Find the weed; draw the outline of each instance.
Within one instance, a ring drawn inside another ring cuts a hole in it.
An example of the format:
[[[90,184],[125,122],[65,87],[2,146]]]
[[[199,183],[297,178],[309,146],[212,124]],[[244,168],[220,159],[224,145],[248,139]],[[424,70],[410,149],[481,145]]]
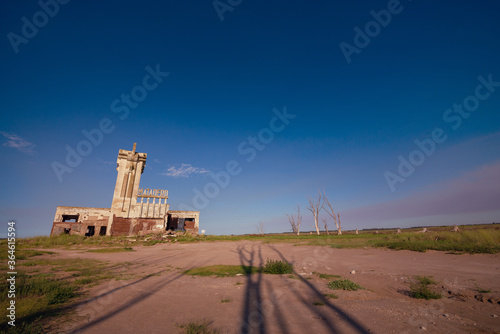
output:
[[[212,321],[204,320],[197,320],[199,321],[190,322],[186,324],[179,325],[177,326],[183,330],[183,334],[220,334],[221,332],[220,330],[213,328],[211,328],[213,322]]]
[[[321,301],[315,300],[317,301],[313,301],[313,305],[319,306],[323,306],[326,304],[322,301]]]
[[[434,299],[440,299],[442,295],[430,289],[429,285],[435,285],[436,283],[432,278],[423,276],[415,276],[414,278],[416,282],[410,283],[410,297],[418,299],[427,299],[425,300]]]
[[[360,289],[364,289],[363,287],[356,283],[351,281],[348,279],[338,279],[328,283],[328,287],[331,289],[336,290],[341,290],[356,291]]]
[[[478,287],[477,286],[475,290],[479,293],[489,293],[492,291],[489,289],[485,289]]]
[[[293,273],[293,265],[284,261],[278,260],[273,260],[267,259],[267,261],[263,269],[263,272],[267,274],[289,274]]]
[[[336,294],[332,293],[328,294],[324,294],[325,297],[328,297],[332,299],[337,299],[339,298]]]
[[[227,297],[223,299],[221,299],[221,303],[228,303],[232,300],[228,297]]]
[[[326,274],[321,273],[313,272],[314,274],[318,275],[319,278],[329,280],[335,278],[339,278],[342,276],[338,275],[334,275]]]

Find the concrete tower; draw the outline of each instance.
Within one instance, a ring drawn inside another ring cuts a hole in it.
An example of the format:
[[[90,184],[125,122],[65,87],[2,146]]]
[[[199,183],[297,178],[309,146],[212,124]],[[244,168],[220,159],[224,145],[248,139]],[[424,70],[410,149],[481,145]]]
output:
[[[137,195],[139,187],[141,175],[143,173],[146,162],[147,154],[145,153],[136,153],[136,143],[134,143],[132,151],[120,149],[117,160],[117,173],[118,171],[111,209],[112,213],[117,217],[124,218],[130,218],[131,210],[137,204]]]

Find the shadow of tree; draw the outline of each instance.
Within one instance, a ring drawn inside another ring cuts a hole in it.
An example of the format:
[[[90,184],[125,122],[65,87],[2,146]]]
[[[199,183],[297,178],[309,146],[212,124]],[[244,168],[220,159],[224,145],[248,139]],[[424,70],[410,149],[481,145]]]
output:
[[[347,313],[338,307],[334,305],[311,283],[301,276],[294,270],[294,273],[300,280],[310,291],[315,297],[319,301],[332,311],[348,324],[355,332],[366,334],[371,332],[360,323],[354,319]],[[339,333],[339,329],[337,328],[336,324],[332,322],[332,316],[330,316],[316,307],[309,301],[302,297],[300,293],[295,294],[307,308],[308,307],[312,312],[317,314],[323,321],[323,323],[330,333]],[[290,263],[281,252],[272,245],[266,245],[271,249],[278,254],[278,255],[282,260]]]

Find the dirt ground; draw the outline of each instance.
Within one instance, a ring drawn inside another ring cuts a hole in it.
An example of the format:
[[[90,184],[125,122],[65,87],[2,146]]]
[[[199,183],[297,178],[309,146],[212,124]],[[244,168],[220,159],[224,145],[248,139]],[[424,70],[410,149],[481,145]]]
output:
[[[286,243],[268,244],[258,242],[243,241],[183,244],[160,244],[150,247],[137,247],[135,252],[113,253],[90,253],[82,251],[54,250],[60,257],[91,258],[108,261],[112,264],[128,262],[127,272],[135,274],[136,278],[128,280],[113,280],[93,287],[88,295],[76,306],[70,321],[64,321],[60,327],[64,333],[180,333],[179,325],[206,319],[223,333],[500,333],[500,255],[456,255],[433,251],[424,253],[378,249],[337,249],[315,246],[295,246]],[[254,274],[250,276],[220,278],[187,276],[182,274],[185,269],[218,264],[251,265],[260,266],[268,259],[283,259],[294,264],[295,271],[303,278],[292,278],[287,275]],[[410,279],[415,275],[432,276],[444,298],[437,300],[419,300],[408,297]],[[351,291],[329,290],[326,281],[313,272],[343,276],[361,285],[367,290]],[[334,300],[323,295],[335,292],[340,298]],[[492,291],[479,294],[478,288]],[[109,270],[121,270],[119,265]]]

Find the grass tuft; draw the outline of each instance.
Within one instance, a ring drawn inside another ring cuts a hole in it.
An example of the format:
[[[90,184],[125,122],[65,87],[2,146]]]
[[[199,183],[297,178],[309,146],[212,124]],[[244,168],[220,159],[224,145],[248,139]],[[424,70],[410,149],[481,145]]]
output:
[[[222,332],[216,328],[212,328],[212,321],[204,320],[197,320],[199,321],[190,322],[186,324],[179,325],[177,326],[183,330],[183,334],[219,334]]]
[[[356,283],[348,279],[338,279],[328,283],[328,288],[335,290],[339,290],[356,291],[360,289],[364,289],[363,287]]]
[[[328,297],[332,299],[337,299],[339,298],[336,294],[332,293],[328,294],[324,294],[325,297]]]
[[[433,299],[440,299],[442,295],[430,289],[429,285],[435,285],[436,283],[432,278],[424,276],[414,276],[415,282],[410,284],[410,297],[418,299],[424,299],[428,300]]]
[[[341,276],[339,275],[334,275],[326,274],[315,272],[312,273],[316,274],[319,278],[328,280],[336,278],[341,278]]]
[[[293,265],[284,261],[278,260],[273,260],[267,259],[267,261],[263,269],[263,272],[267,274],[292,274],[293,272]]]

